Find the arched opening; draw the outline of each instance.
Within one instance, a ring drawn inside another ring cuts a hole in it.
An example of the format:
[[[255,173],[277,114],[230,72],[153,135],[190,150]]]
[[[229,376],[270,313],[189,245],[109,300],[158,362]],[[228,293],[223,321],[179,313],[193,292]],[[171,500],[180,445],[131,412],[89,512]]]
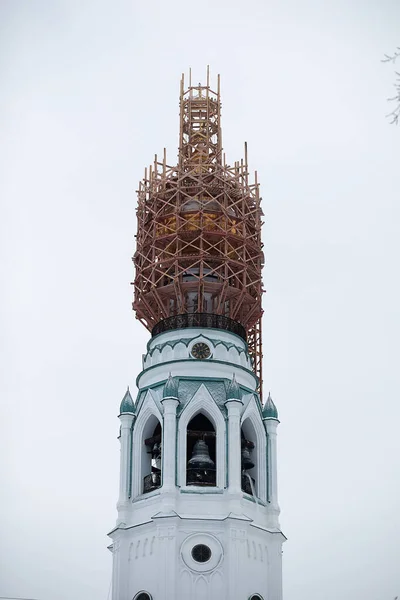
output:
[[[186,476],[186,484],[200,486],[216,486],[216,434],[214,426],[208,418],[203,414],[199,413],[191,419],[187,427],[187,454],[186,459],[187,463]]]
[[[149,593],[142,591],[135,595],[133,600],[152,600],[152,596]]]
[[[250,419],[248,417],[243,423],[241,431],[241,456],[242,478],[242,484],[241,482],[242,491],[251,495],[258,495],[258,484],[257,477],[258,465],[257,461],[256,434],[254,427]]]
[[[141,466],[143,487],[142,493],[147,493],[161,487],[162,483],[162,459],[161,455],[162,447],[162,427],[156,416],[152,415],[149,419],[143,431],[143,442],[141,450],[142,454]]]

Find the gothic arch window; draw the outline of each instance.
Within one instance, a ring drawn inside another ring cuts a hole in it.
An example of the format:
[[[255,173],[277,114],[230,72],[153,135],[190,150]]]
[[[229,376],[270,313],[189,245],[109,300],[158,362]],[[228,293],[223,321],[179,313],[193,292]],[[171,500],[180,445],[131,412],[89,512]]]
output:
[[[142,493],[147,493],[161,487],[162,483],[162,462],[161,458],[162,444],[162,430],[160,422],[155,415],[151,415],[148,420],[143,430],[141,449],[141,469]]]
[[[188,437],[187,432],[190,428],[188,426],[192,419],[200,413],[208,419],[212,425],[215,433],[215,456],[216,478],[215,487],[224,488],[226,484],[226,422],[219,407],[204,384],[202,384],[192,399],[183,410],[178,421],[178,485],[184,488],[187,484],[187,464],[191,457],[188,458],[187,445]]]
[[[258,487],[258,458],[259,448],[258,448],[256,431],[250,418],[246,418],[242,425],[241,434],[241,449],[242,471],[242,491],[243,491],[251,495],[259,496]]]
[[[186,476],[186,484],[200,486],[216,486],[216,433],[214,425],[204,414],[200,412],[191,419],[187,427],[186,459],[187,463]]]

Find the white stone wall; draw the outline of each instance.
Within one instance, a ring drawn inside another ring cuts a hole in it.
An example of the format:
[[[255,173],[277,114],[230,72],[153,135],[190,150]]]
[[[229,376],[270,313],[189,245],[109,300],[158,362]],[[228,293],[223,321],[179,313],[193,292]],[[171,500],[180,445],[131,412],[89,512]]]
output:
[[[143,363],[144,369],[138,378],[138,388],[146,391],[136,415],[121,415],[121,470],[117,525],[110,535],[113,541],[113,600],[132,600],[139,591],[147,591],[154,600],[245,600],[257,593],[265,600],[281,600],[281,548],[284,537],[279,528],[279,508],[277,496],[276,420],[263,420],[258,400],[252,393],[258,385],[251,369],[245,342],[235,335],[225,331],[188,329],[163,333],[150,341]],[[191,418],[201,411],[212,423],[216,432],[216,487],[186,486],[186,430]],[[143,495],[142,481],[146,462],[144,439],[150,436],[157,422],[161,423],[163,439],[163,487]],[[241,473],[239,440],[241,427],[255,444],[255,465],[251,472],[256,482],[256,498],[243,493],[240,488]],[[171,372],[173,377],[197,379],[200,384],[190,401],[169,399],[162,400],[162,394],[147,388],[165,382]],[[225,406],[217,403],[203,381],[231,379],[234,375],[240,386],[247,388],[241,400],[236,398]],[[206,563],[196,563],[191,557],[191,548],[198,543],[206,544],[211,550],[211,560]],[[208,343],[212,354],[208,360],[195,360],[191,354],[191,347],[198,341]]]
[[[281,600],[282,595],[281,568],[281,548],[283,537],[281,533],[270,533],[259,529],[250,523],[231,518],[223,520],[183,520],[177,517],[167,517],[162,519],[156,519],[153,525],[148,524],[122,532],[118,558],[119,589],[113,589],[113,598],[120,600],[132,600],[139,591],[144,590],[151,594],[154,600],[236,600],[247,599],[253,594],[260,594],[264,600]],[[199,543],[208,545],[212,550],[210,563],[196,563],[191,556],[191,548]]]

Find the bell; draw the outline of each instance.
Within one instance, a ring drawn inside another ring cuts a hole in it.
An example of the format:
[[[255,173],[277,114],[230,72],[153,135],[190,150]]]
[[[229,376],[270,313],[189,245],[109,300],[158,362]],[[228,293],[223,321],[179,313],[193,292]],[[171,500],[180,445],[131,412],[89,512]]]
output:
[[[155,442],[152,448],[151,453],[153,458],[155,459],[160,457],[161,453],[161,448],[159,443],[157,442]]]
[[[151,451],[152,457],[152,464],[155,468],[160,469],[161,469],[161,444],[155,442]]]
[[[250,453],[250,449],[249,448],[245,446],[242,450],[242,455],[241,453],[242,461],[242,468],[245,472],[246,471],[253,468],[254,467],[254,463],[251,459]]]
[[[206,443],[202,439],[198,439],[194,445],[192,456],[188,462],[188,466],[191,468],[199,468],[206,469],[215,468],[215,464],[210,457],[208,447]]]

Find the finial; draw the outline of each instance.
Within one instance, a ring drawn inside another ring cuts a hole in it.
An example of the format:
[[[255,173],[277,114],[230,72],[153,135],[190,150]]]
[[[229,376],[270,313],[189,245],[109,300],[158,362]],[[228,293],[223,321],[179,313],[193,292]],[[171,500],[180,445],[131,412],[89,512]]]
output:
[[[276,407],[273,401],[271,396],[271,392],[269,391],[267,400],[266,400],[263,411],[263,418],[268,419],[278,419],[278,412]]]
[[[226,392],[227,394],[227,400],[233,399],[237,399],[240,400],[241,398],[239,385],[236,380],[235,373],[233,373],[233,375],[232,379],[228,384]]]
[[[178,399],[178,392],[179,382],[178,378],[172,376],[171,372],[169,372],[169,375],[167,380],[164,386],[163,397],[164,398],[174,398]]]
[[[125,394],[121,402],[120,409],[120,414],[127,413],[134,413],[134,405],[132,397],[129,390],[129,385]]]

